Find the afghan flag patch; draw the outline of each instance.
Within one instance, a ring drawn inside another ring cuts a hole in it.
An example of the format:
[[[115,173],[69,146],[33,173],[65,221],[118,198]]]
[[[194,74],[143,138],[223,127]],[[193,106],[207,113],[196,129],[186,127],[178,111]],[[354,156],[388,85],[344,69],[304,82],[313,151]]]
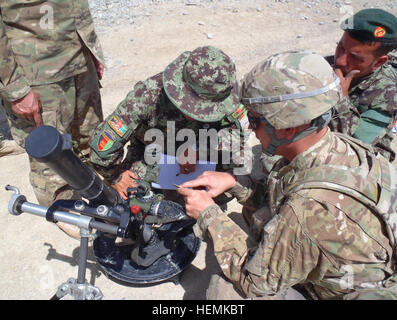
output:
[[[101,135],[98,140],[98,150],[103,152],[109,150],[113,145],[116,140],[116,137],[114,133],[109,129],[105,129],[103,133]]]
[[[107,122],[110,127],[121,137],[123,137],[128,130],[127,126],[124,124],[118,116],[115,115]]]
[[[241,105],[235,110],[237,111],[233,112],[232,116],[234,119],[238,119],[240,120],[247,114],[247,110],[245,106],[243,104],[239,104]]]

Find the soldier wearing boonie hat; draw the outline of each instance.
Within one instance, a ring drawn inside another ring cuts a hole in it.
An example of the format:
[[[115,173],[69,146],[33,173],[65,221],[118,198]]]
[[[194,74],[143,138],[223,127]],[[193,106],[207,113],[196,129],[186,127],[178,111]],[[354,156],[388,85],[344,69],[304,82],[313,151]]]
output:
[[[181,129],[192,129],[197,135],[200,129],[237,129],[243,133],[245,123],[248,128],[248,122],[244,108],[240,105],[237,86],[235,64],[225,53],[214,47],[207,46],[197,48],[191,52],[187,51],[181,54],[160,73],[136,84],[134,88],[105,121],[99,125],[91,141],[91,161],[96,165],[97,169],[114,187],[125,199],[127,187],[135,186],[134,180],[145,177],[146,165],[143,160],[145,146],[152,142],[143,140],[146,130],[155,128],[163,131],[165,140],[168,133],[167,122],[175,121],[175,134]],[[123,155],[123,146],[130,141],[126,159],[121,167]],[[194,166],[185,165],[180,173],[188,173],[194,170]],[[233,165],[218,166],[218,169],[230,169]],[[176,142],[175,151],[183,142]],[[196,146],[192,146],[193,151],[197,152]],[[218,146],[210,146],[216,149]]]
[[[381,9],[363,9],[344,21],[341,26],[344,33],[336,49],[334,58],[330,57],[333,61],[335,70],[340,78],[345,97],[336,107],[337,114],[330,124],[332,130],[345,133],[372,145],[382,154],[392,162],[395,158],[395,152],[390,145],[393,139],[392,129],[396,120],[397,98],[397,19],[393,14]]]
[[[263,148],[270,153],[282,156],[268,178],[267,189],[268,198],[256,207],[265,206],[263,212],[254,218],[249,235],[216,205],[212,198],[223,192],[229,192],[242,204],[252,196],[257,184],[248,176],[234,176],[226,172],[210,172],[182,185],[177,191],[185,197],[187,215],[198,220],[196,224],[203,235],[209,235],[213,243],[215,255],[223,273],[212,277],[207,293],[208,299],[303,299],[295,290],[297,285],[304,286],[307,294],[316,299],[397,299],[396,271],[397,237],[397,170],[384,158],[375,154],[370,146],[348,136],[330,131],[327,126],[332,109],[342,94],[338,78],[324,58],[312,52],[297,52],[293,51],[274,55],[257,65],[246,75],[241,88],[242,100],[249,110],[250,122]],[[190,189],[205,186],[207,191]],[[240,295],[233,293],[236,287]]]
[[[208,123],[221,121],[225,116],[234,112],[239,104],[239,97],[237,92],[236,73],[235,66],[231,59],[221,51],[213,47],[199,47],[191,53],[187,52],[181,55],[166,68],[163,73],[163,81],[164,89],[168,97],[175,106],[184,114],[197,121]]]

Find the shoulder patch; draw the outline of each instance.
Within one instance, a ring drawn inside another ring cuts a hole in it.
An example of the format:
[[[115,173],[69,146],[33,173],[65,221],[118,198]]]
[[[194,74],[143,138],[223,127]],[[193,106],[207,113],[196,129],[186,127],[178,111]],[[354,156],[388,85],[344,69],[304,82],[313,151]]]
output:
[[[248,115],[247,117],[248,111],[247,109],[242,103],[233,114],[232,113],[233,118],[238,119],[240,123],[241,129],[245,131],[248,130],[249,126]]]
[[[236,109],[236,111],[232,113],[232,117],[235,119],[241,119],[247,114],[247,110],[245,106],[243,104],[239,104],[241,105]]]
[[[116,140],[116,136],[113,131],[107,128],[106,128],[101,135],[98,140],[98,151],[102,151],[103,152],[109,150],[113,145]]]
[[[128,128],[121,120],[118,116],[115,115],[107,122],[110,127],[121,137],[123,137],[128,130]]]

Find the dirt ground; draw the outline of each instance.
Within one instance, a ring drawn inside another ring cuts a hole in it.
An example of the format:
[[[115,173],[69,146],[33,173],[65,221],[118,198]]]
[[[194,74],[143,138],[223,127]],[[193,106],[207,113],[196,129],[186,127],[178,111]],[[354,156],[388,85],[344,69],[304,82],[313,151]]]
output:
[[[133,87],[135,83],[161,71],[182,52],[204,45],[213,45],[223,50],[236,62],[239,79],[258,62],[273,53],[295,49],[309,49],[324,55],[332,54],[336,43],[343,34],[338,25],[347,10],[356,11],[369,6],[368,1],[345,1],[341,8],[337,8],[326,1],[313,1],[311,6],[294,1],[251,1],[213,6],[189,6],[182,4],[161,4],[150,7],[150,15],[138,17],[134,24],[116,25],[100,31],[99,36],[108,62],[102,82],[102,93],[105,115],[109,114]],[[79,242],[68,237],[55,226],[44,219],[25,213],[18,217],[8,214],[7,206],[11,193],[4,190],[6,184],[17,186],[30,202],[36,202],[28,177],[29,167],[27,154],[0,158],[1,175],[0,186],[0,299],[49,299],[56,291],[58,286],[72,277],[76,279]],[[87,272],[87,281],[101,289],[105,299],[158,300],[204,299],[211,274],[220,271],[209,246],[203,241],[199,254],[188,269],[184,271],[179,285],[170,282],[148,287],[126,287],[109,280],[99,269],[90,250]],[[397,14],[397,9],[387,6],[392,1],[376,1],[378,6]],[[239,204],[233,203],[229,207],[229,213],[239,219]]]

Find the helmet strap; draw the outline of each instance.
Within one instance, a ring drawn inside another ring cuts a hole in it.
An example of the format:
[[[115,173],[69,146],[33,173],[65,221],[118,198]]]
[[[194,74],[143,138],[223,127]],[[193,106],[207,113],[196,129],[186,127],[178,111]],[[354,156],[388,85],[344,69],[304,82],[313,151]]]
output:
[[[286,145],[296,141],[304,138],[308,136],[319,129],[325,128],[332,119],[333,109],[330,110],[313,120],[310,127],[298,133],[291,139],[280,139],[276,137],[275,132],[276,129],[265,119],[261,120],[265,123],[265,132],[269,135],[271,140],[270,143],[264,151],[265,154],[269,156],[274,156],[277,148],[282,145]]]
[[[275,103],[290,100],[300,99],[317,96],[325,93],[336,88],[340,83],[340,79],[337,77],[334,82],[333,82],[328,85],[318,89],[310,91],[290,94],[281,95],[277,96],[255,97],[251,98],[242,97],[241,102],[247,105],[254,104],[264,104]]]

